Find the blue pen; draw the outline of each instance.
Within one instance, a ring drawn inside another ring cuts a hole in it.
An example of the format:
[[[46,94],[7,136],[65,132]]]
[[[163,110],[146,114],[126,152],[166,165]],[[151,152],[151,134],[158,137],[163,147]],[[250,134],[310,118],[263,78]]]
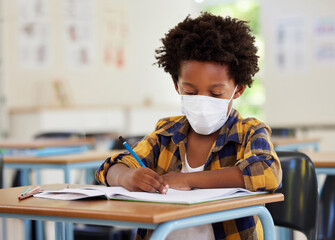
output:
[[[132,155],[137,161],[141,166],[142,167],[146,167],[146,166],[142,161],[136,154],[128,144],[122,136],[120,136],[119,139],[125,147]]]

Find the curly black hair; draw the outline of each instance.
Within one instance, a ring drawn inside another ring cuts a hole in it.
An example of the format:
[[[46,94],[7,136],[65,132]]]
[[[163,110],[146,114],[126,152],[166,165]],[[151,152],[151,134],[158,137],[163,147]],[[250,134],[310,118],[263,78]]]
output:
[[[206,12],[194,19],[189,16],[175,27],[169,30],[165,37],[161,40],[163,44],[160,48],[156,49],[156,56],[158,66],[163,68],[166,72],[170,74],[175,84],[177,84],[180,71],[180,66],[183,61],[193,60],[205,62],[214,62],[223,65],[228,65],[229,69],[229,76],[234,79],[236,84],[251,86],[254,74],[259,70],[258,63],[257,49],[254,44],[255,38],[251,34],[251,30],[246,21],[239,20],[235,18],[217,16]]]

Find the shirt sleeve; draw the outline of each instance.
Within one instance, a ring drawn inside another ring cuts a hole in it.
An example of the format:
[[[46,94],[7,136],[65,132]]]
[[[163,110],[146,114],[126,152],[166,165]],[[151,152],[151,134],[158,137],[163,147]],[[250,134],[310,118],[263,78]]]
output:
[[[249,129],[246,135],[245,144],[243,154],[237,164],[242,172],[245,184],[246,189],[253,191],[274,191],[281,186],[282,175],[282,171],[279,159],[270,140],[270,128],[264,124],[259,124],[256,126],[254,126]]]
[[[154,132],[148,135],[141,141],[136,144],[133,148],[133,150],[147,167],[154,169],[156,164],[155,163],[157,158],[158,152],[154,150],[160,149],[158,147],[158,142],[156,133]],[[108,186],[106,179],[107,173],[110,167],[117,163],[122,163],[126,165],[130,168],[140,168],[140,165],[132,155],[128,152],[123,152],[125,153],[116,154],[106,159],[103,163],[98,169],[95,174],[95,177],[99,184],[103,184]]]

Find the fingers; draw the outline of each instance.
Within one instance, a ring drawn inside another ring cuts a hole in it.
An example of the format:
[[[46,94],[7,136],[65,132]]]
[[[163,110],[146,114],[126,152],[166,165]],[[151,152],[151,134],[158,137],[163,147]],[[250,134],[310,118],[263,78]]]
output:
[[[167,192],[168,186],[161,176],[160,176],[155,172],[151,169],[142,167],[142,168],[137,169],[134,173],[133,178],[133,185],[135,186],[142,191],[151,192],[157,192],[157,191],[164,194]]]
[[[188,180],[187,180],[190,175],[183,173],[173,172],[169,172],[169,173],[162,175],[161,178],[167,183],[168,183],[171,188],[182,190],[190,190],[192,189],[190,185]]]

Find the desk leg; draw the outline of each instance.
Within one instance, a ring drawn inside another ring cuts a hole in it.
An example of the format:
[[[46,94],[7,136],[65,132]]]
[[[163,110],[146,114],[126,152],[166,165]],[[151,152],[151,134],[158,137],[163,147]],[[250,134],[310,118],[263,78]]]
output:
[[[7,219],[6,218],[2,218],[2,236],[3,240],[7,240],[7,221],[6,223]]]
[[[153,240],[161,239],[165,239],[168,234],[174,230],[188,227],[201,225],[215,222],[219,222],[254,215],[258,215],[262,223],[264,232],[264,238],[267,240],[275,240],[275,229],[273,220],[271,215],[267,209],[263,206],[259,205],[260,206],[253,206],[242,208],[235,209],[212,213],[181,219],[179,219],[163,223],[158,226],[153,233],[150,239]]]
[[[65,236],[67,240],[73,240],[74,238],[73,227],[73,223],[65,223]],[[65,165],[63,171],[64,169],[64,179],[65,183],[70,183],[70,169],[68,165]]]
[[[36,169],[35,171],[36,175],[36,184],[39,185],[41,184],[41,170],[40,169]]]
[[[66,240],[73,240],[74,238],[73,223],[70,222],[66,222],[65,224],[65,228]]]
[[[39,240],[43,240],[44,238],[44,221],[36,220],[36,239]]]
[[[65,240],[65,233],[64,222],[55,222],[55,240]]]
[[[25,238],[24,236],[25,240],[30,240],[31,238],[32,222],[31,220],[23,220],[24,222],[24,226],[25,232],[24,230]]]
[[[293,239],[293,233],[292,229],[287,228],[283,227],[277,227],[277,239],[280,240],[289,240]]]
[[[20,186],[25,186],[30,185],[30,176],[29,178],[30,169],[22,169],[21,172],[22,176],[20,180],[21,182],[20,181]]]
[[[70,169],[68,165],[65,165],[63,171],[64,169],[64,179],[65,183],[70,184]]]
[[[88,184],[92,184],[94,181],[94,173],[92,169],[85,169],[85,183]],[[93,176],[92,174],[93,172]]]
[[[30,176],[29,178],[30,169],[22,169],[21,172],[22,175],[20,180],[20,184],[21,186],[25,186],[30,185]],[[25,236],[25,240],[30,240],[31,238],[31,233],[32,221],[30,220],[24,220],[24,226],[25,232],[24,230]]]

